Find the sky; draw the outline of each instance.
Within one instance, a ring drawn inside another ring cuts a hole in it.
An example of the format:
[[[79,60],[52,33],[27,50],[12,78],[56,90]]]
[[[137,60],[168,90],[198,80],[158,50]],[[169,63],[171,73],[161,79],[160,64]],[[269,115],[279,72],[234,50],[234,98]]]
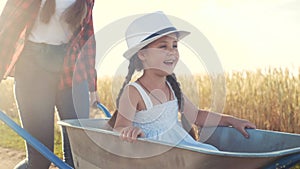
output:
[[[300,66],[300,50],[299,46],[300,36],[300,1],[294,0],[195,0],[187,0],[183,1],[175,0],[166,0],[162,1],[156,0],[130,0],[124,1],[114,0],[104,1],[96,0],[93,12],[95,32],[101,32],[104,27],[125,17],[157,11],[163,11],[168,15],[177,17],[187,22],[197,28],[209,41],[216,53],[224,71],[254,70],[258,68],[263,69],[269,67],[288,67],[291,71],[298,70]],[[100,75],[106,75],[117,71],[118,65],[127,64],[122,55],[127,48],[124,39],[120,39],[109,50],[99,66]],[[183,44],[182,46],[181,59],[187,69],[194,73],[205,70],[205,65],[197,58],[197,54]],[[0,10],[4,5],[6,0],[0,0]],[[120,29],[127,29],[121,27]]]

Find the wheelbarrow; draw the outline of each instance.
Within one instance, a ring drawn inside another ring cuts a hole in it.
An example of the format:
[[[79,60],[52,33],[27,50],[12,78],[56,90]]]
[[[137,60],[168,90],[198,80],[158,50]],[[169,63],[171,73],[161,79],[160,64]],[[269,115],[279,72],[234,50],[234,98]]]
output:
[[[173,145],[162,142],[140,138],[134,143],[123,142],[119,137],[118,133],[114,132],[107,124],[108,117],[98,119],[77,119],[58,121],[59,124],[66,127],[70,140],[75,167],[81,169],[112,169],[116,168],[129,169],[152,169],[156,168],[193,169],[218,169],[222,168],[239,169],[253,169],[262,168],[264,169],[287,168],[291,167],[300,162],[300,135],[288,133],[264,130],[252,129],[246,129],[250,135],[250,139],[245,139],[239,132],[232,128],[228,127],[222,127],[212,128],[213,132],[209,138],[201,141],[215,146],[221,151],[208,150],[185,146]],[[70,167],[56,156],[37,140],[31,136],[0,111],[0,118],[13,129],[37,150],[57,166],[63,169],[69,169]],[[99,108],[109,113],[105,106],[98,104]],[[110,113],[106,115],[110,118]]]
[[[176,145],[150,140],[140,138],[137,142],[133,143],[124,142],[119,138],[119,134],[111,130],[107,125],[108,118],[102,118],[100,119],[82,119],[58,121],[59,124],[66,127],[69,136],[72,149],[73,158],[75,163],[75,168],[104,169],[112,169],[116,168],[129,169],[155,169],[159,168],[186,169],[251,169],[266,168],[264,169],[288,168],[300,162],[300,135],[288,133],[264,130],[252,129],[246,129],[250,136],[249,140],[243,137],[236,129],[229,127],[220,127],[212,128],[213,134],[204,142],[213,145],[221,151],[216,151],[196,148],[192,147]]]

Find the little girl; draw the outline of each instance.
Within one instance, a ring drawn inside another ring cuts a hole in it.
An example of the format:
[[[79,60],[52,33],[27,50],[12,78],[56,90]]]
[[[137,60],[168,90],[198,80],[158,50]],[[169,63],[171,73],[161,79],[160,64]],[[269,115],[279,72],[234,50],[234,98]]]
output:
[[[117,99],[117,105],[118,109],[112,119],[116,118],[113,128],[120,133],[121,139],[131,142],[136,140],[137,137],[143,137],[168,143],[174,145],[178,144],[213,150],[218,150],[214,146],[198,142],[189,135],[187,131],[182,128],[178,120],[178,112],[190,122],[198,126],[203,126],[208,115],[220,120],[215,125],[224,126],[232,126],[239,130],[245,137],[249,137],[244,128],[255,128],[255,125],[247,121],[230,116],[197,109],[182,92],[173,71],[179,59],[179,55],[177,47],[179,40],[189,34],[189,32],[177,30],[162,12],[156,12],[140,17],[127,27],[126,38],[129,49],[123,54],[129,61],[128,74]],[[133,74],[136,70],[138,71],[143,70],[143,74],[134,82],[130,82]]]

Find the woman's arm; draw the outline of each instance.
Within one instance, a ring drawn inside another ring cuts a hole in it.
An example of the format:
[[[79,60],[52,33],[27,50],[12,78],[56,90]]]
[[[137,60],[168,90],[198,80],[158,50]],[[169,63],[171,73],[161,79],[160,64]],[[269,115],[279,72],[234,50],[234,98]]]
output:
[[[83,38],[83,40],[79,41],[81,47],[81,54],[84,58],[84,60],[83,61],[86,67],[86,71],[87,78],[89,85],[89,92],[93,92],[97,91],[97,73],[95,65],[96,53],[96,42],[94,30],[93,19],[92,13],[93,7],[93,1],[89,1],[87,5],[88,9],[88,13],[84,21],[83,29],[79,32],[79,36]]]
[[[199,109],[185,96],[184,97],[184,112],[188,120],[196,125],[200,127],[221,126],[231,126],[235,128],[239,131],[247,138],[249,137],[248,133],[246,132],[245,128],[256,128],[256,126],[252,123],[246,120],[237,118],[232,116],[213,112],[208,111]]]

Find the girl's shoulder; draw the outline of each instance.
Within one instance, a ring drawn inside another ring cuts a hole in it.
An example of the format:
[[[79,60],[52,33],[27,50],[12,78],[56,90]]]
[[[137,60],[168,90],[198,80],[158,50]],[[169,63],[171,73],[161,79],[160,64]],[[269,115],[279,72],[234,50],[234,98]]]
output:
[[[126,85],[127,90],[132,90],[129,92],[133,92],[136,93],[134,92],[141,93],[142,87],[136,82],[131,82]]]
[[[128,89],[130,93],[135,94],[141,96],[140,98],[144,98],[148,96],[147,92],[144,90],[144,89],[139,83],[135,82],[130,82],[127,86]]]
[[[136,106],[137,111],[138,110],[142,110],[146,109],[146,104],[145,106],[144,100],[142,95],[143,95],[139,90],[135,84],[129,83],[124,88],[123,93],[121,97],[120,102],[126,102],[133,106]]]
[[[122,95],[127,97],[128,99],[133,100],[139,100],[141,99],[141,95],[139,89],[138,89],[136,84],[138,83],[132,82],[128,84],[124,87],[123,93]]]

